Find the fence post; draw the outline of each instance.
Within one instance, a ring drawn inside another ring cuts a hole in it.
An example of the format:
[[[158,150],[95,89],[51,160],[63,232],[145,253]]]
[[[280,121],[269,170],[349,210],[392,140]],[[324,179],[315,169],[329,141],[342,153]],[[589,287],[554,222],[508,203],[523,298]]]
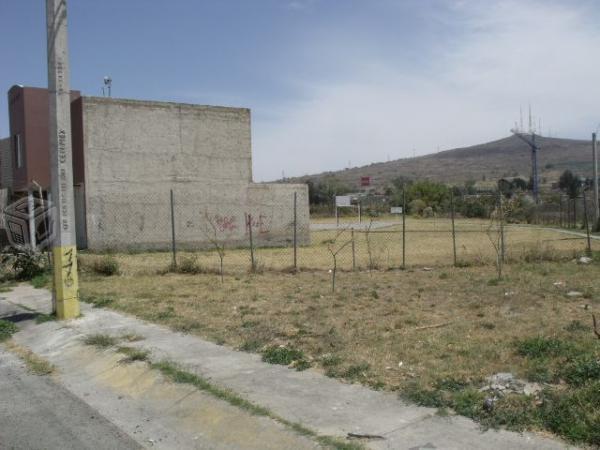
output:
[[[297,271],[297,192],[294,192],[293,201],[293,261],[294,271]]]
[[[499,202],[500,224],[500,237],[501,243],[500,241],[501,247],[501,262],[504,263],[505,261],[505,247],[504,224],[504,214],[503,207],[502,194],[503,193],[499,192]]]
[[[559,228],[563,228],[563,206],[562,195],[560,195],[559,200]]]
[[[453,252],[453,261],[455,268],[457,264],[456,236],[455,231],[455,213],[454,196],[453,189],[451,189],[451,220],[452,230]]]
[[[250,252],[251,260],[251,269],[253,273],[255,270],[254,245],[253,247],[253,243],[252,224],[252,218],[251,214],[247,214],[247,224],[249,235]]]
[[[403,203],[402,210],[402,267],[404,270],[405,266],[405,234],[406,222],[405,217],[406,219],[406,205],[405,186],[403,185],[402,195],[402,199]]]
[[[356,269],[355,249],[355,242],[354,229],[352,226],[351,231],[351,239],[352,259],[352,263],[353,271],[357,270]]]
[[[591,247],[591,241],[589,223],[588,214],[588,210],[586,202],[586,198],[585,189],[583,189],[583,198],[584,220],[584,224],[586,229],[587,241],[587,256],[591,256],[592,252]]]
[[[362,211],[360,199],[359,198],[358,205],[358,209],[359,223],[362,223]]]
[[[176,251],[176,244],[175,225],[174,202],[174,193],[172,189],[170,191],[170,199],[171,219],[171,223],[172,245],[172,264],[173,268],[177,268]]]

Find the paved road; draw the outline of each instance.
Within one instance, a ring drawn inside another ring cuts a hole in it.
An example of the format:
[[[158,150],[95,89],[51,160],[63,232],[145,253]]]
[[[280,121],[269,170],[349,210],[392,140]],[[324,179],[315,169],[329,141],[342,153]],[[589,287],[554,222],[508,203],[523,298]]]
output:
[[[53,381],[51,377],[33,375],[29,373],[21,360],[0,345],[0,450],[16,450],[59,449],[63,450],[98,449],[137,449],[141,447],[95,410],[75,397],[68,391]]]

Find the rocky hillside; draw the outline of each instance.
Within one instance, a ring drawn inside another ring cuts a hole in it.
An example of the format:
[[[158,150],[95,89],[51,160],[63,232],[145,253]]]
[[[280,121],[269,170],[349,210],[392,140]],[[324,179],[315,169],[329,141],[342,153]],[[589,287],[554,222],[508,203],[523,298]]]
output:
[[[515,135],[495,141],[469,147],[455,149],[418,157],[408,158],[356,167],[335,172],[328,172],[296,178],[290,181],[305,181],[309,179],[317,181],[322,177],[333,176],[353,187],[358,187],[362,176],[372,176],[372,185],[376,187],[384,186],[396,177],[401,176],[417,179],[430,179],[443,182],[460,183],[473,179],[479,184],[486,184],[506,176],[519,176],[529,180],[531,165],[531,154],[528,146]],[[564,169],[569,169],[582,176],[591,176],[591,141],[541,137],[536,137],[540,148],[538,162],[541,184],[549,184],[556,181]]]

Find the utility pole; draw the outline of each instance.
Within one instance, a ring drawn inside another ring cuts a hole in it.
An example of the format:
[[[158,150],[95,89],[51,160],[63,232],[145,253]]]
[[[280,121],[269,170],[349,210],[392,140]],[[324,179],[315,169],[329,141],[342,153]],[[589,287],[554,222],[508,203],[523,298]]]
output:
[[[600,207],[599,198],[598,175],[598,168],[597,145],[597,136],[595,131],[592,135],[592,147],[593,169],[593,191],[594,207],[593,216],[594,220],[592,228],[594,230],[598,230],[600,227]]]
[[[53,266],[53,294],[57,317],[61,319],[68,319],[80,316],[77,265],[72,161],[69,72],[67,33],[67,11],[66,0],[46,0],[49,109],[49,127],[51,191],[54,202],[54,236],[52,244]]]

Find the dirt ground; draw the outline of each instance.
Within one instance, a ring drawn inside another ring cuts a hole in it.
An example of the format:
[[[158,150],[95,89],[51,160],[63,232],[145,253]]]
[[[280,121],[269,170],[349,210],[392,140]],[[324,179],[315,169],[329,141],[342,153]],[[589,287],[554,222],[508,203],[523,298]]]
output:
[[[538,336],[550,336],[593,343],[596,339],[591,330],[591,310],[600,310],[600,285],[598,264],[583,265],[570,260],[564,262],[514,263],[506,266],[504,279],[498,281],[494,266],[400,270],[338,273],[336,293],[331,293],[331,275],[325,271],[292,274],[272,272],[226,276],[223,284],[217,275],[130,273],[107,277],[87,272],[82,274],[81,293],[84,299],[201,336],[218,343],[249,351],[259,351],[272,345],[282,345],[302,351],[312,366],[331,375],[389,390],[397,389],[413,379],[426,386],[443,377],[477,380],[497,372],[511,372],[522,377],[530,368],[530,362],[516,353],[514,343],[516,339]],[[128,254],[119,259],[133,258]]]

